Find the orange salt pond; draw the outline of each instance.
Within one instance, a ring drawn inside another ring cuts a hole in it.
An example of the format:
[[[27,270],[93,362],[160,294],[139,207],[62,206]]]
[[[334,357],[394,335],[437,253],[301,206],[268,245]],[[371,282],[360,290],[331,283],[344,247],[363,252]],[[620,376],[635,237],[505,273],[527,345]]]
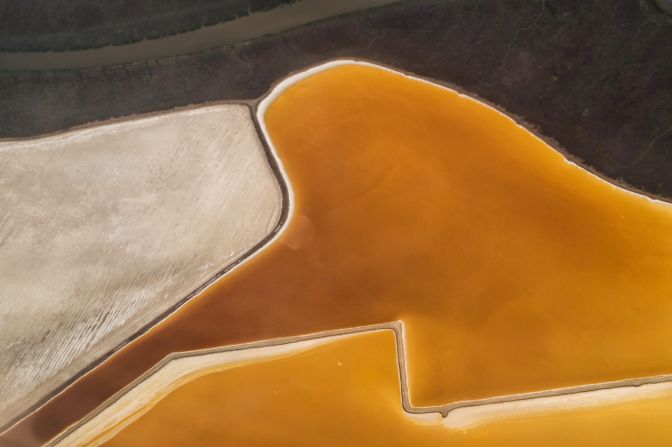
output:
[[[672,444],[672,386],[658,397],[594,407],[516,417],[459,430],[444,426],[440,418],[418,418],[402,412],[395,341],[391,331],[360,334],[331,342],[293,356],[280,356],[269,361],[244,365],[226,371],[210,373],[179,388],[125,427],[110,427],[106,438],[91,439],[91,444],[111,447],[200,445],[205,446],[243,445],[248,446],[291,446],[302,445],[341,446],[346,445],[487,447],[498,446],[633,446],[662,447]]]
[[[71,387],[35,415],[28,425],[53,435],[171,353],[401,320],[404,324],[411,405],[418,407],[450,405],[464,401],[669,374],[672,368],[672,207],[617,188],[576,166],[504,114],[457,92],[376,67],[350,62],[315,71],[277,88],[262,119],[293,190],[292,212],[285,232],[271,245]],[[372,336],[363,349],[344,343],[353,370],[328,369],[312,371],[298,358],[206,377],[178,391],[157,408],[157,422],[184,404],[194,416],[188,424],[212,424],[214,440],[224,432],[233,441],[252,445],[248,438],[278,445],[314,440],[330,427],[339,443],[352,436],[410,444],[430,443],[447,436],[445,427],[418,427],[400,410],[395,360],[385,337]],[[602,410],[511,425],[494,425],[477,436],[495,446],[496,440],[555,433],[563,436],[543,440],[544,446],[573,435],[557,427],[576,422],[578,428],[591,426],[620,427],[636,410],[602,420]],[[228,400],[225,408],[198,404],[196,395]],[[282,394],[282,411],[272,405],[271,387]],[[643,429],[658,422],[635,418]]]

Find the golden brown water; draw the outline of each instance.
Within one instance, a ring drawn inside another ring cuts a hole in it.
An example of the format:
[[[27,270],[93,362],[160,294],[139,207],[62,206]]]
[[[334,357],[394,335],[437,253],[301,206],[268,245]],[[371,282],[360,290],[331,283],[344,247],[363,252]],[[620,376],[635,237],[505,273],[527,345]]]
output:
[[[267,250],[226,277],[58,397],[18,428],[44,440],[87,412],[170,353],[384,322],[402,320],[406,327],[411,402],[417,406],[442,405],[463,400],[672,373],[672,208],[620,190],[568,163],[557,152],[499,112],[452,91],[372,67],[351,65],[332,68],[300,81],[278,96],[267,112],[266,125],[295,193],[295,211],[286,232]],[[369,351],[370,362],[390,363],[386,352]],[[377,398],[364,388],[360,388],[361,402]],[[328,374],[320,379],[325,382],[341,380]],[[258,428],[265,420],[255,416]]]
[[[360,335],[333,343],[290,358],[282,358],[207,375],[179,388],[103,445],[110,447],[199,445],[204,446],[295,446],[299,445],[324,446],[449,446],[453,447],[534,446],[617,446],[646,447],[669,446],[672,442],[672,392],[653,398],[598,407],[508,419],[463,430],[455,430],[442,425],[440,419],[419,423],[402,411],[394,335],[389,331]]]

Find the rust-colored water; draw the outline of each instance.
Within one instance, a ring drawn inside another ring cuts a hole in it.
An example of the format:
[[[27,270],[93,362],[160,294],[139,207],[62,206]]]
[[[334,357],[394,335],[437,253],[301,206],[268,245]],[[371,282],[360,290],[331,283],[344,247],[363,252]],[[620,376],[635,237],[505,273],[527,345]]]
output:
[[[394,335],[390,332],[377,332],[339,341],[290,358],[282,358],[207,375],[179,388],[103,445],[110,447],[179,446],[189,445],[210,446],[295,446],[299,445],[322,446],[449,446],[453,447],[534,446],[562,447],[597,446],[663,447],[672,444],[672,393],[637,401],[509,419],[461,430],[446,428],[438,417],[430,421],[419,421],[402,412]]]
[[[268,130],[295,192],[295,211],[287,231],[270,248],[228,276],[90,374],[35,415],[22,427],[44,439],[85,413],[170,353],[402,319],[406,328],[411,401],[416,406],[440,405],[463,400],[672,373],[672,208],[616,188],[565,161],[562,156],[501,113],[454,92],[373,67],[348,65],[328,69],[293,85],[275,100],[265,116]],[[389,364],[386,349],[365,354],[375,364]],[[340,380],[335,371],[320,377],[323,383]],[[360,393],[363,402],[377,398],[364,389]],[[389,410],[399,397],[387,397]]]

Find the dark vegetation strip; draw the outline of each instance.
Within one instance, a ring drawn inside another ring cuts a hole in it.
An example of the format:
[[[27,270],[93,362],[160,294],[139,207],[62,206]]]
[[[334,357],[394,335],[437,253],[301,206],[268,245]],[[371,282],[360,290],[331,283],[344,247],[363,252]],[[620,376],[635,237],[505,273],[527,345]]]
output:
[[[15,137],[41,134],[99,120],[224,99],[247,99],[260,97],[272,83],[293,71],[334,58],[363,58],[455,85],[501,107],[536,127],[539,133],[557,141],[568,153],[604,175],[652,193],[672,198],[672,52],[672,20],[651,1],[619,0],[580,0],[560,1],[506,0],[496,1],[450,0],[405,2],[300,27],[280,34],[192,54],[111,67],[69,71],[0,73],[0,137]]]

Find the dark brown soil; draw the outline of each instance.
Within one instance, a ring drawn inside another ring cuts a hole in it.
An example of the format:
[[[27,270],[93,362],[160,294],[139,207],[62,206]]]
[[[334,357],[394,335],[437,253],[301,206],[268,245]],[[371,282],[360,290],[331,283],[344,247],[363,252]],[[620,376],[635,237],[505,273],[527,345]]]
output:
[[[541,134],[556,141],[571,154],[602,174],[650,192],[672,198],[672,18],[646,0],[516,0],[488,1],[454,0],[450,1],[412,1],[318,23],[278,35],[195,54],[120,66],[76,71],[0,73],[0,137],[34,135],[119,116],[161,110],[213,100],[255,98],[265,93],[271,83],[293,71],[333,58],[356,57],[379,62],[453,84],[502,107],[534,126]]]

